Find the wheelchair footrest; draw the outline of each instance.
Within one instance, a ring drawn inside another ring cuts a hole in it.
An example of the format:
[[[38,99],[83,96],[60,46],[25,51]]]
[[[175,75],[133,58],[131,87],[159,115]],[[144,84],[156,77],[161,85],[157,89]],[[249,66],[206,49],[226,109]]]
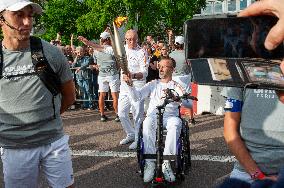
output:
[[[157,154],[143,154],[143,159],[157,159]],[[178,156],[176,155],[163,155],[163,159],[166,160],[176,160]]]

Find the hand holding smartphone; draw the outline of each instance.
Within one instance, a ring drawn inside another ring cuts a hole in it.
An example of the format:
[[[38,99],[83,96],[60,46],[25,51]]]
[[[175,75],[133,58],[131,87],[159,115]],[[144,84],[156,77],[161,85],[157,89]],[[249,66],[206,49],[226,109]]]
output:
[[[218,18],[195,19],[187,21],[184,26],[185,36],[185,41],[186,56],[192,71],[192,79],[199,84],[210,85],[215,85],[235,87],[245,87],[284,90],[284,77],[280,68],[280,61],[283,57],[284,53],[284,47],[283,43],[273,50],[267,50],[264,45],[266,37],[270,30],[278,21],[277,17],[267,16],[259,16],[255,17],[240,17]]]

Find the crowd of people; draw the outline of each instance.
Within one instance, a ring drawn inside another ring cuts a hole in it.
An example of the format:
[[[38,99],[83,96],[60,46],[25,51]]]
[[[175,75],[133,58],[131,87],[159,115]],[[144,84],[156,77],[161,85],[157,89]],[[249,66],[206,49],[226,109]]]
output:
[[[168,37],[167,42],[162,40],[155,41],[153,36],[148,35],[145,41],[140,43],[138,39],[137,31],[131,29],[125,32],[125,48],[127,63],[131,78],[131,84],[138,90],[143,90],[145,85],[153,89],[158,86],[158,93],[152,93],[151,89],[138,100],[132,98],[127,84],[124,77],[125,75],[116,58],[111,42],[111,36],[109,28],[108,28],[100,34],[100,38],[98,43],[89,40],[82,36],[77,38],[84,45],[76,47],[73,44],[73,36],[71,36],[71,45],[60,46],[60,34],[55,40],[50,42],[61,49],[67,58],[71,68],[74,69],[74,79],[82,94],[81,96],[83,109],[90,109],[94,108],[94,102],[97,96],[93,91],[98,90],[98,105],[101,117],[101,121],[105,122],[109,119],[105,114],[105,98],[107,94],[111,94],[114,112],[116,113],[115,121],[120,122],[125,133],[126,137],[120,141],[119,145],[125,145],[131,143],[128,148],[132,150],[137,148],[139,130],[142,124],[144,133],[146,152],[153,153],[155,146],[154,142],[155,138],[155,131],[151,133],[151,139],[146,139],[149,135],[152,124],[157,117],[155,111],[157,104],[161,103],[163,90],[164,87],[182,88],[181,94],[186,93],[191,94],[190,80],[191,81],[190,71],[185,59],[184,42],[184,36],[177,36],[174,38],[172,31],[168,31]],[[170,114],[165,123],[165,127],[171,130],[174,134],[170,133],[166,140],[168,151],[166,149],[165,154],[175,154],[175,143],[180,134],[181,122],[176,120],[179,114],[176,112],[177,108]],[[152,180],[154,173],[154,164],[150,161],[146,161],[144,182],[148,182]],[[187,109],[190,123],[195,123],[191,101],[185,102],[181,105]],[[163,166],[164,166],[167,181],[175,181],[175,178],[167,160]],[[161,66],[165,59],[166,64],[171,64],[166,76],[166,83],[170,81],[170,84],[162,84],[165,79],[163,74],[164,70],[169,65]],[[150,113],[151,117],[143,122],[145,112]],[[161,78],[161,87],[154,84]],[[133,118],[133,123],[129,115],[131,111]],[[147,142],[151,148],[153,149],[148,149]]]
[[[122,95],[128,96],[124,91],[120,76],[120,68],[113,51],[110,37],[109,28],[107,30],[102,32],[100,35],[98,43],[88,40],[82,36],[76,38],[84,44],[75,48],[73,44],[74,37],[71,34],[70,44],[63,46],[61,40],[60,33],[58,33],[56,39],[51,41],[50,43],[60,48],[68,60],[70,66],[74,73],[74,80],[78,89],[77,90],[77,100],[82,102],[81,108],[83,109],[90,110],[98,108],[101,115],[101,121],[107,121],[108,119],[104,112],[106,108],[109,108],[105,102],[105,98],[110,98],[113,103],[112,109],[115,111],[116,115],[115,121],[121,121],[130,136],[128,123],[129,121],[122,115],[126,113],[125,109],[120,110],[121,115],[118,114],[118,98],[120,98],[120,104],[124,103]],[[144,42],[139,42],[137,34],[133,29],[126,32],[125,42],[128,64],[130,64],[133,60],[143,64],[140,65],[142,69],[143,78],[140,78],[138,73],[137,83],[141,83],[141,86],[156,79],[159,79],[158,63],[161,59],[171,57],[176,61],[177,68],[176,66],[172,79],[183,85],[187,93],[191,93],[190,80],[191,80],[189,68],[185,60],[184,43],[184,39],[182,36],[178,36],[174,39],[173,32],[169,30],[167,39],[155,41],[153,35],[148,35]],[[133,107],[134,114],[137,110],[138,114],[137,120],[141,118],[144,112],[144,101],[139,103],[138,107]],[[190,106],[186,106],[191,123],[195,123],[192,110]],[[147,109],[149,100],[145,98],[145,106]],[[128,34],[131,38],[126,38]],[[142,123],[140,119],[137,123]],[[140,51],[138,54],[134,51]],[[126,103],[121,106],[127,105]]]
[[[0,149],[3,166],[4,182],[6,188],[31,187],[38,187],[39,171],[43,171],[50,187],[74,187],[74,182],[71,153],[68,143],[69,137],[64,133],[61,116],[75,101],[75,88],[74,79],[82,93],[82,107],[88,109],[93,107],[95,98],[99,100],[99,107],[102,121],[108,121],[104,111],[104,99],[110,88],[113,101],[113,107],[116,114],[115,121],[120,121],[125,133],[126,137],[120,141],[121,145],[131,143],[129,150],[137,147],[138,131],[143,124],[143,133],[145,152],[150,154],[155,153],[155,147],[156,108],[162,101],[165,94],[165,89],[173,89],[181,95],[190,92],[190,74],[185,60],[184,39],[181,35],[173,38],[172,32],[169,32],[169,44],[162,41],[154,41],[153,36],[147,36],[146,41],[139,45],[137,31],[130,29],[125,33],[125,49],[129,72],[120,71],[111,44],[110,36],[108,29],[100,34],[100,44],[88,40],[81,36],[77,38],[86,45],[74,47],[72,35],[70,45],[62,46],[59,34],[55,40],[49,43],[38,38],[30,36],[33,25],[33,15],[43,13],[41,6],[28,0],[0,0],[0,23],[3,34],[3,39],[1,47],[0,66],[1,73],[0,86],[1,90],[0,99]],[[237,161],[229,179],[220,186],[225,187],[283,187],[283,173],[280,169],[284,166],[283,128],[284,92],[248,89],[226,88],[221,94],[227,98],[224,125],[224,136],[230,150],[236,157]],[[242,17],[263,14],[273,14],[279,18],[277,25],[271,29],[265,42],[266,49],[273,49],[284,40],[284,5],[283,0],[263,0],[255,3],[241,13]],[[178,117],[178,103],[172,103],[165,108],[163,125],[168,131],[166,137],[164,155],[176,155],[176,143],[181,131],[181,121]],[[144,171],[144,182],[150,182],[153,178],[155,170],[154,160],[146,160]],[[175,176],[168,161],[164,160],[162,167],[165,179],[169,182],[175,182]],[[182,105],[190,111],[189,116],[193,119],[191,101],[182,101]],[[150,100],[147,109],[146,117],[144,120],[144,103],[146,99]],[[265,98],[261,97],[258,92],[265,92],[271,97]],[[49,86],[51,81],[59,83],[58,87]],[[130,110],[133,115],[133,124],[129,117]],[[70,68],[74,69],[73,75]]]

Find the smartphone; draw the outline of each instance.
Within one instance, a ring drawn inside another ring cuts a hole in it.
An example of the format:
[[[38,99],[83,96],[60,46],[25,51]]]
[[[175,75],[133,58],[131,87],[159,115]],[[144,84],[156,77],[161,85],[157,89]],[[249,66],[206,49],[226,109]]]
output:
[[[264,44],[265,39],[269,31],[277,22],[278,18],[271,16],[259,16],[255,17],[239,17],[217,18],[191,19],[185,22],[184,28],[186,59],[218,57],[229,58],[256,58],[275,59],[283,57],[284,51],[283,43],[276,48],[275,50],[269,51],[265,49]]]
[[[185,47],[186,58],[191,69],[192,77],[192,81],[202,85],[226,86],[233,87],[243,87],[284,90],[284,77],[280,68],[280,62],[284,55],[284,46],[282,42],[275,50],[269,51],[265,49],[264,44],[265,39],[269,31],[278,21],[277,17],[267,16],[259,16],[257,17],[239,17],[217,18],[213,18],[195,19],[186,21],[184,25]]]

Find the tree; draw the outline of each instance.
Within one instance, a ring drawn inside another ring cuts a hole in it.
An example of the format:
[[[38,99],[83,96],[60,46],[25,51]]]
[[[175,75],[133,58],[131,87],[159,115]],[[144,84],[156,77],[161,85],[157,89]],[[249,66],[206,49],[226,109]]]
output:
[[[44,12],[42,16],[40,21],[45,30],[44,34],[41,36],[47,40],[50,40],[55,38],[57,33],[59,32],[62,34],[62,38],[63,42],[69,42],[71,33],[78,33],[76,23],[79,16],[89,13],[89,8],[83,3],[81,3],[76,0],[49,0],[44,3]]]
[[[206,4],[206,0],[150,0],[146,1],[142,0],[86,0],[79,2],[76,0],[49,0],[44,3],[45,14],[42,17],[41,21],[46,29],[46,33],[42,36],[49,40],[56,36],[56,32],[61,31],[63,32],[63,39],[68,39],[71,33],[80,34],[85,36],[90,39],[94,38],[98,38],[100,32],[104,30],[106,26],[111,24],[116,17],[121,16],[128,16],[127,28],[138,28],[139,39],[143,39],[147,34],[160,35],[164,34],[166,28],[170,28],[179,34],[182,30],[183,24],[187,19],[189,19]]]
[[[193,15],[197,13],[201,8],[205,7],[207,1],[203,0],[154,0],[155,2],[160,4],[161,17],[162,21],[166,28],[170,28],[174,30],[176,32],[181,32],[183,27],[184,22],[188,19],[191,19]]]

